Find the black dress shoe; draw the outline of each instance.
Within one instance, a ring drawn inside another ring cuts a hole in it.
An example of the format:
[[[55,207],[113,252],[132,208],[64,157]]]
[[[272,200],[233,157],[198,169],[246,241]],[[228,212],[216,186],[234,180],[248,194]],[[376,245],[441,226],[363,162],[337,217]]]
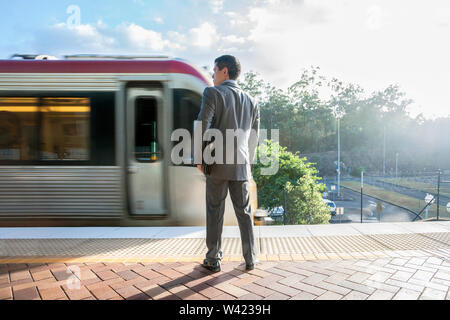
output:
[[[254,264],[253,263],[251,264],[246,264],[246,270],[249,271],[253,270],[254,268]]]
[[[221,272],[220,261],[218,261],[214,263],[212,263],[205,259],[202,265],[202,267],[203,267],[213,272]]]

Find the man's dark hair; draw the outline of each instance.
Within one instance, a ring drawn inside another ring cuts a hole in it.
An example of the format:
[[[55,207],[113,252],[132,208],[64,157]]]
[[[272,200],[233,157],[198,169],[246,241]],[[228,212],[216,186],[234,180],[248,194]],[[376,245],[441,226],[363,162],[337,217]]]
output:
[[[221,70],[225,67],[227,67],[228,71],[229,77],[231,80],[238,80],[236,79],[240,76],[241,70],[241,65],[239,61],[236,57],[229,55],[223,55],[215,60],[215,63],[217,63],[218,69]]]

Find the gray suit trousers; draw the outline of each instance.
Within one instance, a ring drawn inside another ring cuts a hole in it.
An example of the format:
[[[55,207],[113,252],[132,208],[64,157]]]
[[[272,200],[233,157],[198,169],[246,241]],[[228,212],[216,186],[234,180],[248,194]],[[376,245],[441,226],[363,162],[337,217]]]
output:
[[[221,243],[225,205],[225,201],[229,189],[240,231],[243,253],[244,258],[247,264],[257,263],[257,257],[254,237],[250,203],[250,186],[249,181],[237,181],[218,179],[207,175],[206,184],[206,242],[208,250],[206,257],[208,261],[213,263],[222,259]]]

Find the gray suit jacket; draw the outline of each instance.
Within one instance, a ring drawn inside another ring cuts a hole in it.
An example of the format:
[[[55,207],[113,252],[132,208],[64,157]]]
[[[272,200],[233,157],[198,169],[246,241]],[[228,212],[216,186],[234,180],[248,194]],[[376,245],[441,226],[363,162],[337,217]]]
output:
[[[221,85],[213,87],[208,87],[204,90],[201,109],[197,119],[202,123],[203,133],[211,128],[218,130],[222,134],[223,140],[217,139],[208,147],[215,149],[215,162],[212,166],[210,176],[214,178],[229,180],[241,181],[250,180],[252,176],[251,170],[251,166],[254,162],[256,157],[256,149],[259,135],[260,119],[260,109],[254,99],[244,92],[242,90],[234,80],[226,80]],[[222,158],[218,150],[221,146],[223,150]],[[232,136],[233,133],[237,134],[237,138]]]

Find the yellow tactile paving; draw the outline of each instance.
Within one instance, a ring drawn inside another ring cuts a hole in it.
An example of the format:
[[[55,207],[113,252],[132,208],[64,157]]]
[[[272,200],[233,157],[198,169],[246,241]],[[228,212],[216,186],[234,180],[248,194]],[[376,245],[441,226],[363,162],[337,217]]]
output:
[[[326,253],[326,257],[327,255],[328,259],[333,260],[342,260],[338,254],[336,253]]]
[[[292,260],[295,261],[304,261],[305,259],[303,255],[301,254],[291,254]]]
[[[289,254],[280,254],[279,256],[279,260],[282,261],[291,261],[292,259],[291,255]]]
[[[386,246],[366,236],[362,235],[354,235],[352,236],[326,236],[316,237],[320,244],[325,248],[325,252],[348,252],[365,251],[369,250],[374,251],[379,251],[389,249]]]
[[[177,239],[16,239],[0,240],[0,263],[32,263],[55,262],[121,262],[125,261],[172,262],[202,261],[206,251],[205,238],[193,239],[175,238]],[[312,236],[273,238],[258,238],[256,242],[259,255],[261,261],[307,260],[361,259],[372,259],[382,257],[399,257],[426,254],[432,251],[444,256],[450,254],[450,233],[442,232],[440,233],[412,234],[387,234],[365,235],[331,236]],[[242,255],[241,242],[240,238],[224,238],[222,242],[223,246],[224,261],[244,261]]]
[[[443,246],[446,247],[450,246],[450,244],[443,243],[435,240],[427,236],[423,236],[422,234],[397,234],[393,235],[379,234],[377,235],[369,235],[370,238],[380,243],[381,243],[389,249],[396,250],[424,249],[432,249],[439,248]]]
[[[279,256],[275,254],[268,254],[267,256],[266,254],[267,260],[268,261],[279,261]]]
[[[306,253],[304,254],[303,255],[304,259],[307,260],[316,260],[317,258],[314,254]]]
[[[432,239],[446,245],[450,246],[450,233],[441,232],[439,233],[432,233],[420,234],[421,236]]]

